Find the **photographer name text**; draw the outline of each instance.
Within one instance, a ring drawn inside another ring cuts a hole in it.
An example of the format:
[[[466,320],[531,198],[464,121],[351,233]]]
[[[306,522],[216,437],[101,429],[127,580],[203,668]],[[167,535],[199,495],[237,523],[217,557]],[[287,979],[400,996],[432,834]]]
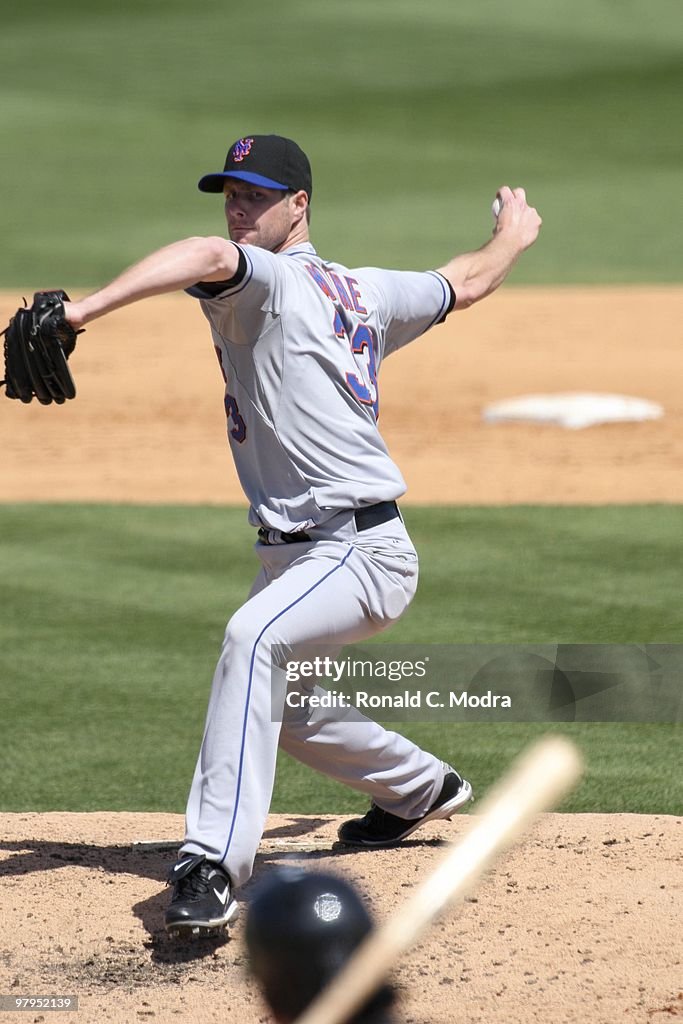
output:
[[[491,691],[476,694],[465,691],[403,691],[402,693],[378,694],[360,690],[352,693],[331,690],[316,694],[299,691],[289,691],[285,697],[288,707],[297,709],[306,708],[310,710],[322,708],[374,710],[389,709],[395,710],[428,708],[432,709],[455,708],[512,708],[512,698],[508,695],[498,694]]]

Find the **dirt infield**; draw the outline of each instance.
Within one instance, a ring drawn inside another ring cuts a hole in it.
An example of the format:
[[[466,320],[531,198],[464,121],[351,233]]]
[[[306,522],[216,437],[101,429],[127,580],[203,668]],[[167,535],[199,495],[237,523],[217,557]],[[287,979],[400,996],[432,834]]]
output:
[[[407,478],[409,502],[450,504],[683,502],[683,350],[679,341],[683,314],[683,288],[567,289],[505,289],[470,311],[453,315],[448,322],[385,362],[380,379],[381,427],[391,453]],[[0,475],[2,500],[100,500],[158,502],[243,503],[243,499],[227,448],[221,379],[205,321],[195,302],[182,295],[139,303],[91,325],[80,340],[72,363],[79,393],[76,401],[50,408],[0,400]],[[578,390],[636,395],[662,404],[666,416],[657,422],[602,426],[574,432],[551,426],[483,425],[480,411],[489,402],[528,393]],[[18,303],[19,294],[0,296],[0,322],[5,322]]]
[[[682,288],[505,290],[474,310],[457,317],[384,365],[381,382],[383,433],[409,484],[407,502],[451,504],[683,502]],[[522,845],[499,863],[469,901],[436,925],[397,969],[402,1020],[414,1024],[574,1024],[650,1024],[683,1016],[681,925],[683,819],[663,816],[545,815]],[[173,852],[132,848],[137,839],[179,840],[183,819],[172,814],[3,814],[0,819],[0,996],[78,996],[79,1012],[0,1013],[0,1021],[130,1022],[265,1022],[269,1016],[246,972],[242,918],[225,943],[179,946],[168,941],[161,926],[168,893],[162,884]],[[175,297],[150,301],[90,326],[73,359],[79,400],[49,409],[0,400],[2,500],[81,500],[216,503],[243,502],[227,450],[220,376],[203,319],[191,299]],[[443,842],[463,833],[467,818],[430,826],[394,851],[350,853],[333,847],[338,818],[272,816],[257,861],[256,877],[273,864],[291,863],[340,872],[359,883],[380,920],[407,895],[442,852]],[[576,390],[613,392],[647,398],[664,405],[665,417],[658,422],[604,426],[573,432],[562,428],[482,424],[481,409],[491,401],[526,393]],[[0,296],[0,322],[17,306],[18,294]]]
[[[401,991],[401,1020],[418,1024],[573,1022],[663,1022],[683,1014],[680,936],[682,820],[669,816],[544,815],[523,843],[501,861],[466,903],[446,915],[400,964],[394,977]],[[4,927],[0,945],[0,992],[15,995],[61,994],[79,997],[79,1012],[4,1016],[0,1019],[131,1023],[136,1021],[256,1024],[269,1018],[246,969],[242,915],[226,943],[177,944],[163,933],[164,879],[171,852],[134,852],[131,844],[138,840],[180,838],[183,820],[178,815],[98,814],[3,815],[0,869]],[[333,851],[338,818],[273,816],[269,819],[254,877],[283,862],[342,873],[360,886],[380,920],[404,899],[443,853],[443,841],[463,834],[467,818],[432,825],[394,851]]]

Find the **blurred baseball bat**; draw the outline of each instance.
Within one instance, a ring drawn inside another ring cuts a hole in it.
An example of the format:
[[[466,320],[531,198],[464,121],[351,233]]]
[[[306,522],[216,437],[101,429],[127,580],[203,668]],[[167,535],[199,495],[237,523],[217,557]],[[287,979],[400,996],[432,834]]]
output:
[[[472,816],[472,826],[397,911],[369,935],[342,969],[294,1024],[344,1024],[367,1000],[383,981],[399,955],[411,946],[422,932],[448,904],[470,892],[478,879],[500,853],[514,842],[539,813],[553,806],[572,789],[582,772],[582,760],[575,746],[564,738],[556,736],[542,739],[521,756],[487,796],[477,814]]]

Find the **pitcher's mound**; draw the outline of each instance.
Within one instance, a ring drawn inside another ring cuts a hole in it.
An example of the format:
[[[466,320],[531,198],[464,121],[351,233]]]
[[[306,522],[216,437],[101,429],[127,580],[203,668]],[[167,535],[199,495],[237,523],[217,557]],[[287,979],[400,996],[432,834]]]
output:
[[[448,912],[398,964],[394,978],[400,992],[400,1020],[426,1024],[605,1022],[662,1022],[683,1014],[680,924],[682,876],[683,820],[669,816],[546,814],[513,853],[504,856],[467,901]],[[3,924],[0,946],[0,992],[14,996],[77,996],[80,1013],[30,1013],[24,1020],[58,1022],[203,1022],[254,1024],[270,1018],[248,973],[243,937],[244,911],[226,940],[178,944],[163,931],[163,914],[170,894],[163,884],[175,851],[156,844],[181,840],[184,822],[180,814],[4,814],[0,858]],[[445,844],[467,829],[467,816],[426,826],[396,849],[384,851],[333,850],[339,817],[271,815],[257,860],[255,876],[285,862],[340,874],[358,884],[377,920],[389,916],[443,854]],[[248,905],[249,885],[239,895]]]

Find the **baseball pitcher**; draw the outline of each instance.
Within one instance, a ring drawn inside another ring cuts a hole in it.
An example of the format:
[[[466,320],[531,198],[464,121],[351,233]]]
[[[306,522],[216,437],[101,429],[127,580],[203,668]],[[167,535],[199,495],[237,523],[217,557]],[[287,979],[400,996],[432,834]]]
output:
[[[271,801],[278,744],[296,759],[368,795],[372,803],[366,816],[342,824],[338,835],[345,844],[379,848],[399,842],[428,820],[448,818],[472,798],[472,788],[453,767],[355,711],[287,706],[286,682],[270,664],[273,644],[291,653],[319,644],[331,649],[362,641],[391,625],[405,612],[417,588],[418,559],[396,503],[407,488],[378,431],[378,374],[383,359],[456,312],[484,298],[500,285],[521,253],[535,241],[542,221],[521,188],[499,188],[500,211],[491,239],[478,250],[457,256],[436,271],[402,272],[366,267],[352,270],[317,253],[309,238],[312,180],[308,158],[294,141],[275,135],[250,135],[231,145],[223,170],[200,178],[199,190],[223,195],[229,237],[191,237],[156,251],[93,294],[75,303],[59,292],[58,309],[75,333],[112,310],[152,295],[184,289],[199,302],[208,324],[223,380],[228,440],[249,506],[260,570],[246,602],[228,622],[209,700],[205,730],[188,799],[185,840],[169,878],[174,890],[165,918],[168,931],[191,935],[225,927],[238,911],[234,892],[249,879]]]

